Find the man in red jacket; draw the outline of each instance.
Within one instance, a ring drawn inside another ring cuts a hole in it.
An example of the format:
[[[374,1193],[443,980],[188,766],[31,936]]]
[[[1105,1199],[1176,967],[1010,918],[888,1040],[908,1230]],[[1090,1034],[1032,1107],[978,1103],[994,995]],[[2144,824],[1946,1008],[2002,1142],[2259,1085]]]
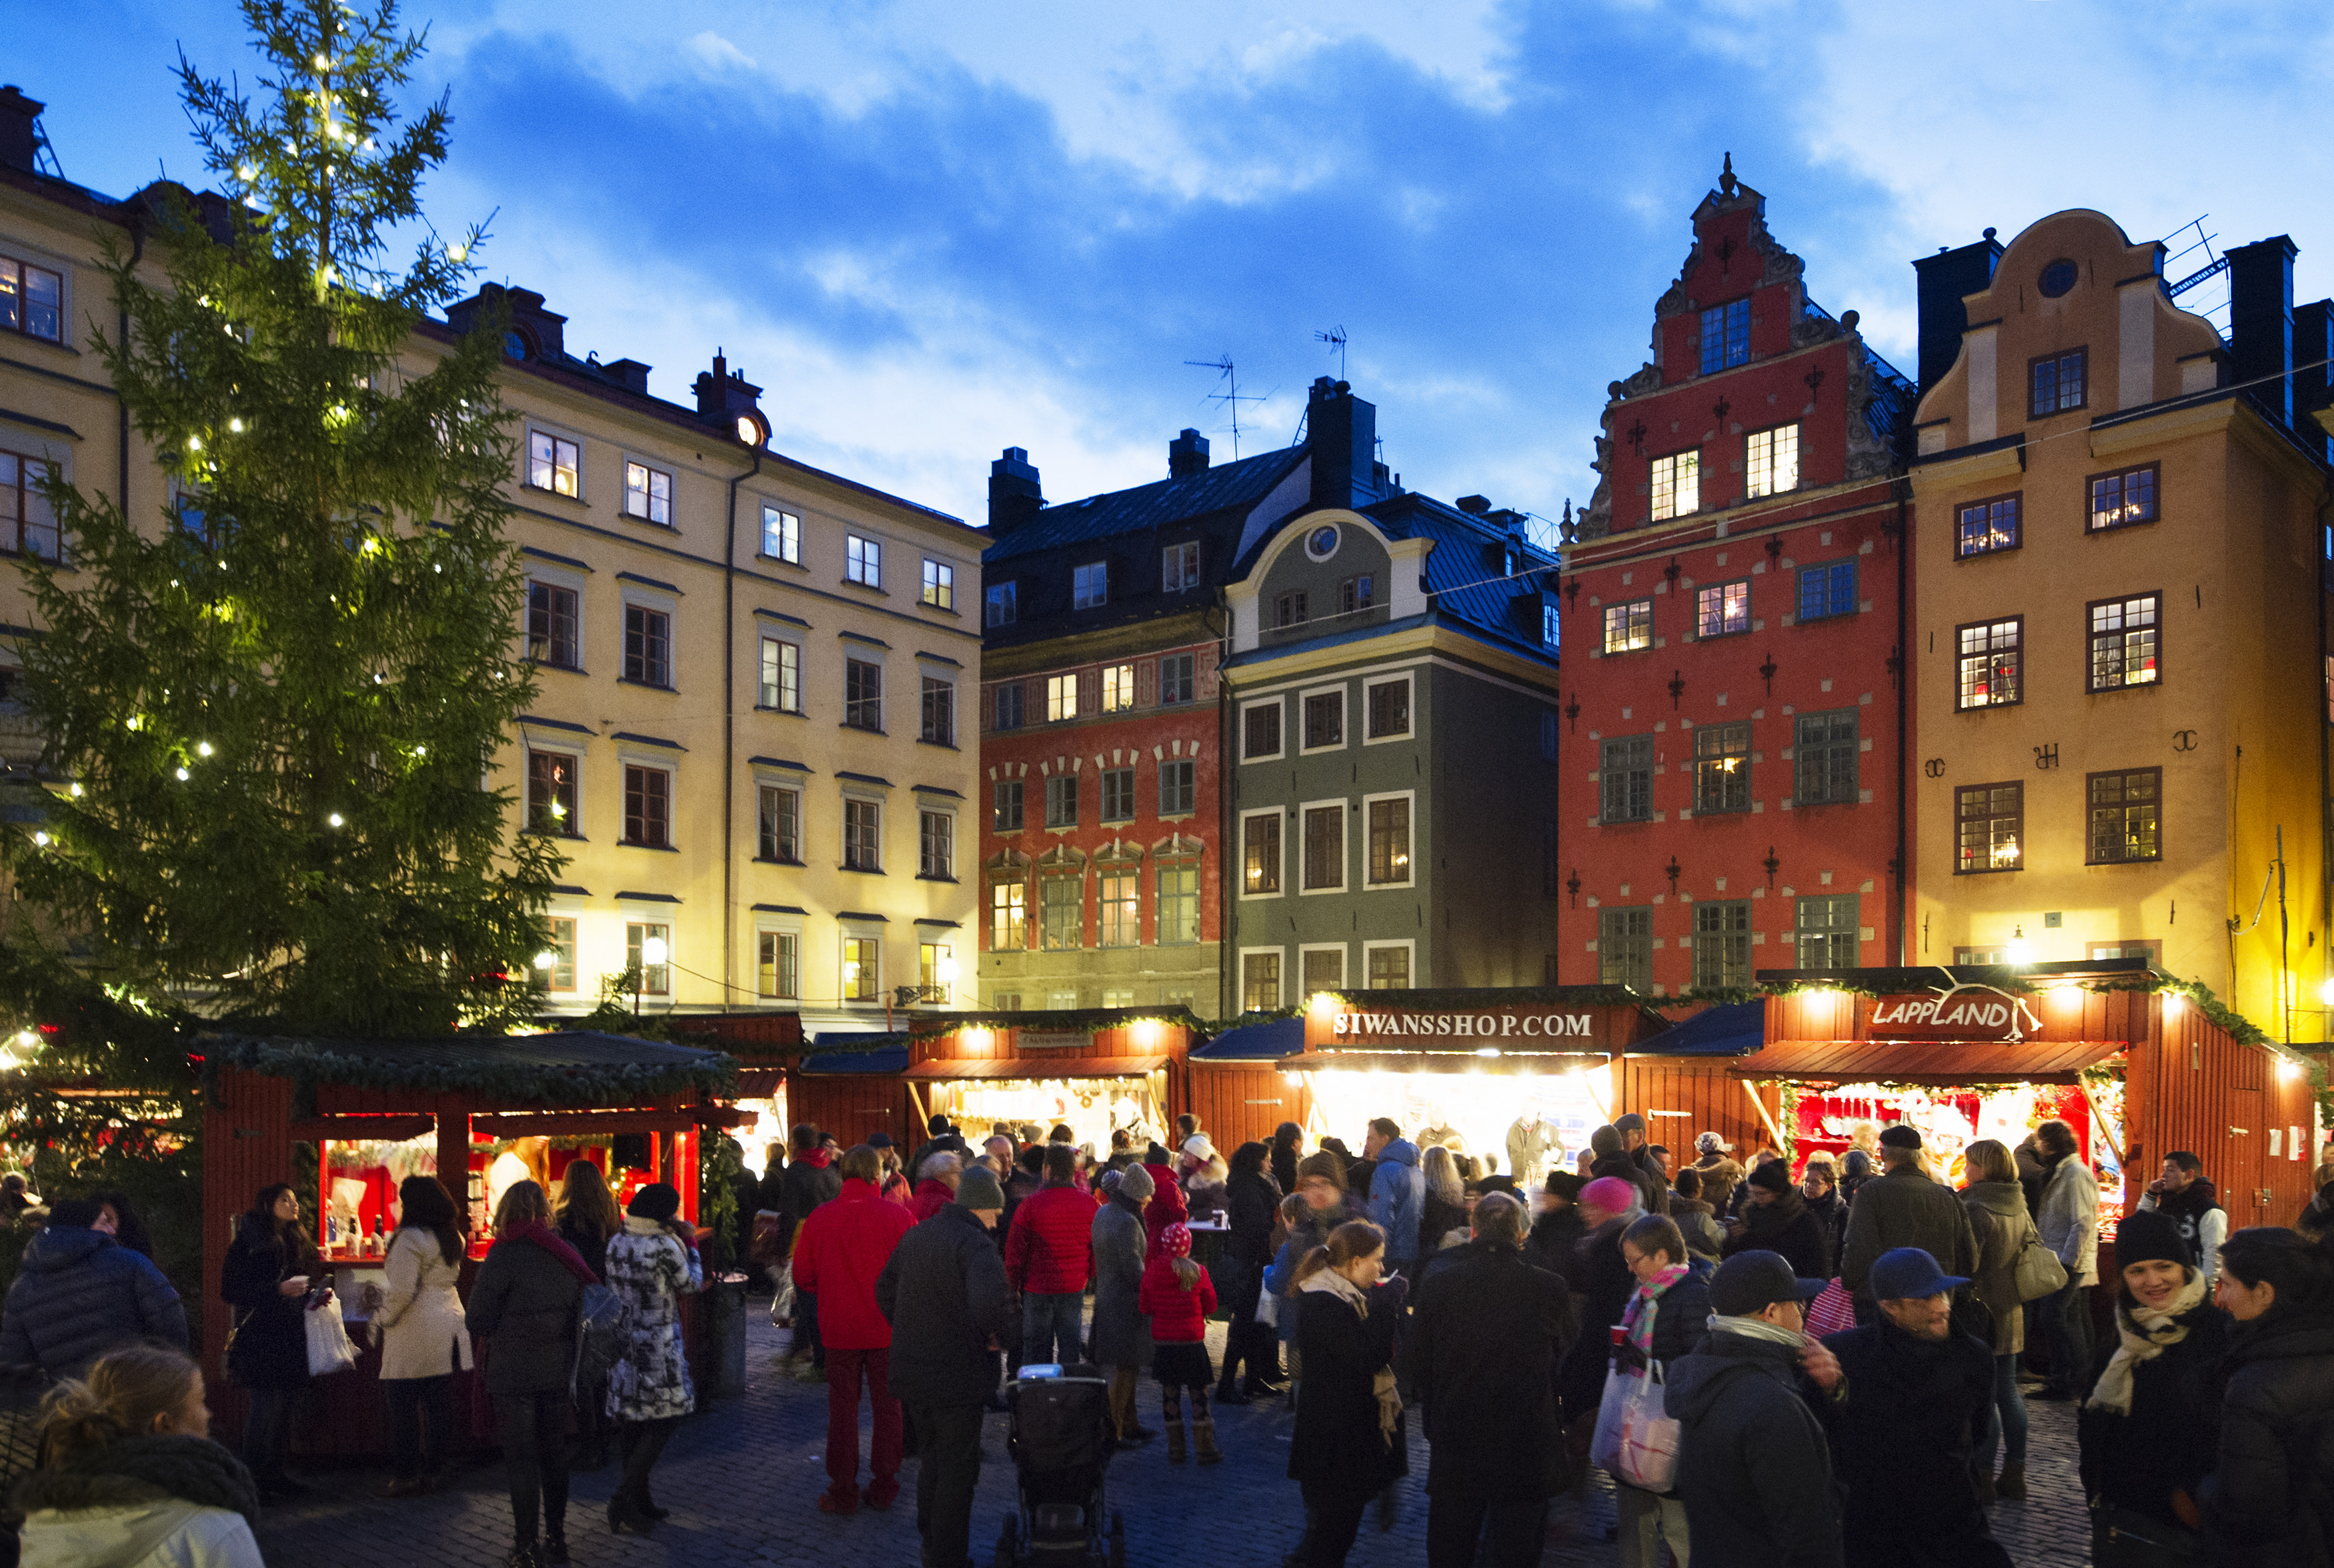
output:
[[[1095,1210],[1092,1198],[1075,1188],[1075,1150],[1071,1145],[1055,1144],[1046,1147],[1044,1186],[1017,1208],[1004,1249],[1007,1277],[1023,1298],[1023,1364],[1081,1361],[1083,1294],[1092,1268],[1091,1231]]]
[[[863,1376],[873,1410],[870,1482],[863,1497],[870,1507],[887,1508],[898,1495],[902,1448],[902,1408],[889,1392],[890,1323],[875,1304],[874,1284],[896,1246],[915,1222],[906,1207],[884,1198],[877,1188],[882,1163],[876,1150],[861,1144],[842,1156],[842,1193],[804,1219],[792,1264],[797,1289],[815,1292],[818,1297],[821,1334],[826,1353],[829,1417],[825,1463],[831,1484],[818,1499],[821,1511],[846,1515],[856,1511],[863,1496],[857,1485],[860,1390]]]

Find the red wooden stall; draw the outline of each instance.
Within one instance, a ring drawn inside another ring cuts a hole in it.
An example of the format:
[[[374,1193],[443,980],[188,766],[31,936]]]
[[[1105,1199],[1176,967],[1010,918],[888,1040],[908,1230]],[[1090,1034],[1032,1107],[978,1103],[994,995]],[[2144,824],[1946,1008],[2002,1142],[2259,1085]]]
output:
[[[947,1113],[975,1141],[995,1122],[1038,1126],[1040,1139],[1057,1122],[1070,1125],[1077,1140],[1107,1156],[1113,1129],[1133,1126],[1164,1142],[1187,1102],[1186,1061],[1201,1031],[1197,1017],[1178,1005],[1172,1007],[950,1014],[914,1019],[909,1035],[910,1061],[902,1075],[914,1123],[921,1130],[932,1113]]]

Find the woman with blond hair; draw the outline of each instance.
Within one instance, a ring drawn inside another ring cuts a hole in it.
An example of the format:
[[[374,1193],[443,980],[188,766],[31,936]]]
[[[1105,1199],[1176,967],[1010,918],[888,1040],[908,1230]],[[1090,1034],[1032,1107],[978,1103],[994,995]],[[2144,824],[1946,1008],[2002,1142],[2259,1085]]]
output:
[[[457,1286],[466,1247],[450,1193],[435,1176],[413,1175],[400,1183],[399,1227],[386,1250],[381,1300],[370,1321],[371,1336],[381,1351],[381,1372],[391,1438],[392,1477],[378,1494],[391,1498],[418,1495],[444,1467],[451,1435],[451,1373],[473,1367],[470,1338]]]
[[[2028,1496],[2024,1478],[2029,1419],[2017,1381],[2017,1366],[2024,1347],[2025,1312],[2016,1285],[2016,1265],[2029,1234],[2037,1236],[2012,1154],[2004,1144],[1991,1139],[1975,1140],[1963,1152],[1966,1184],[1961,1194],[1977,1240],[1977,1259],[1971,1283],[1972,1293],[1989,1313],[1995,1374],[1993,1400],[1979,1450],[1981,1496],[1990,1501],[1994,1495],[2021,1501]],[[1992,1462],[1998,1435],[2002,1462],[1997,1477]]]
[[[139,1345],[112,1352],[92,1363],[84,1379],[59,1383],[44,1399],[42,1425],[43,1466],[17,1481],[14,1503],[24,1514],[19,1562],[28,1568],[68,1568],[101,1564],[167,1564],[170,1568],[264,1568],[249,1524],[260,1504],[250,1473],[236,1457],[209,1438],[204,1381],[198,1364],[178,1351]]]
[[[1464,1245],[1467,1222],[1466,1194],[1456,1156],[1447,1145],[1436,1144],[1423,1150],[1421,1169],[1425,1189],[1416,1256],[1424,1259],[1447,1245],[1452,1245],[1452,1232],[1461,1232],[1456,1244]]]
[[[506,1460],[515,1540],[506,1568],[535,1568],[570,1561],[564,1526],[570,1479],[565,1445],[570,1381],[575,1363],[582,1288],[597,1281],[582,1256],[549,1226],[549,1206],[543,1188],[529,1178],[506,1188],[493,1218],[497,1240],[479,1268],[468,1305],[468,1326],[488,1341],[485,1379]]]

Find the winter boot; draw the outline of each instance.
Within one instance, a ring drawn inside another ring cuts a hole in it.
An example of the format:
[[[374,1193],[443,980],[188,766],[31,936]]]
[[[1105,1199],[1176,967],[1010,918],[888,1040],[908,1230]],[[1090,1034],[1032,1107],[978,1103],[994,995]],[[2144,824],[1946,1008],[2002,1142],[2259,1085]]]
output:
[[[1201,1465],[1210,1465],[1220,1462],[1224,1457],[1216,1441],[1215,1423],[1212,1417],[1203,1417],[1193,1422],[1193,1429],[1197,1462]]]
[[[1184,1463],[1186,1458],[1186,1438],[1185,1423],[1181,1418],[1168,1419],[1164,1424],[1168,1443],[1167,1458],[1170,1463],[1179,1465]]]
[[[1995,1485],[1995,1490],[1999,1497],[2011,1500],[2024,1501],[2028,1496],[2023,1464],[2005,1464]]]

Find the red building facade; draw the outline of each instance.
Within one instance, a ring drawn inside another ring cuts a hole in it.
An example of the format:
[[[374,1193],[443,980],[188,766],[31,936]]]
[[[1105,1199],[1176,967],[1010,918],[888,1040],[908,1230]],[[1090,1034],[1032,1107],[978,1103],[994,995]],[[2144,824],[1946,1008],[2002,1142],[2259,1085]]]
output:
[[[1625,984],[1656,996],[1746,986],[1756,969],[1893,963],[1901,950],[1905,780],[1901,769],[1910,581],[1903,543],[1910,520],[1898,436],[1911,415],[1912,386],[1862,342],[1853,311],[1835,319],[1806,297],[1801,263],[1769,235],[1760,194],[1737,182],[1730,168],[1693,214],[1694,242],[1678,279],[1656,303],[1652,362],[1612,389],[1598,444],[1600,485],[1565,554],[1566,761],[1559,787],[1559,852],[1566,865],[1558,981]]]

